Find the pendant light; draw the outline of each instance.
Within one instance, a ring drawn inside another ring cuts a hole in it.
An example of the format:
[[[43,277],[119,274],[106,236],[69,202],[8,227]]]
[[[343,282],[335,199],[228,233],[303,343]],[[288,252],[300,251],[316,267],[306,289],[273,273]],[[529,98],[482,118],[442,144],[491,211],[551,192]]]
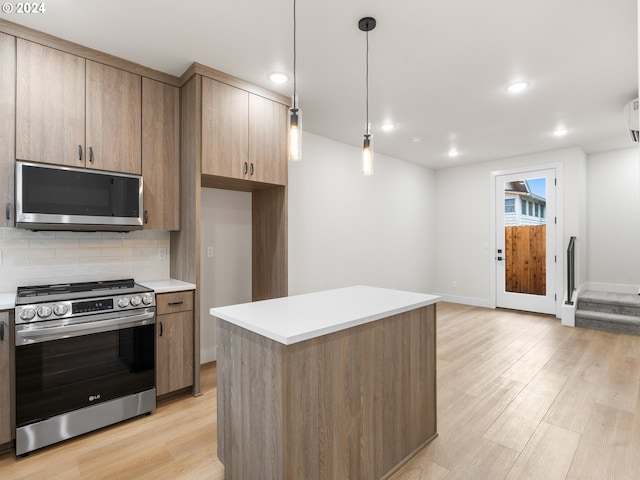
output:
[[[360,30],[365,32],[366,36],[366,120],[362,156],[362,164],[363,174],[367,176],[373,175],[373,150],[371,142],[371,136],[369,117],[369,41],[368,37],[369,31],[373,30],[376,25],[376,20],[371,17],[365,17],[359,20],[358,26]]]
[[[296,29],[297,25],[296,18],[296,0],[293,0],[293,31],[294,35],[293,42],[293,90],[292,105],[289,111],[289,133],[288,160],[297,161],[301,159],[301,142],[302,130],[301,113],[298,104],[297,89],[296,66],[297,55],[296,46]]]

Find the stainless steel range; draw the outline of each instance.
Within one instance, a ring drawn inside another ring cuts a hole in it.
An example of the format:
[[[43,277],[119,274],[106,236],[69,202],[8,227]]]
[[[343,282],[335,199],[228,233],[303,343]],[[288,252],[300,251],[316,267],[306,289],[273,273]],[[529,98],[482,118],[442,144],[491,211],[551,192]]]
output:
[[[155,296],[152,290],[127,279],[123,280],[22,287],[17,288],[15,316],[16,455],[22,455],[36,449],[130,418],[153,411],[156,405],[155,374]]]

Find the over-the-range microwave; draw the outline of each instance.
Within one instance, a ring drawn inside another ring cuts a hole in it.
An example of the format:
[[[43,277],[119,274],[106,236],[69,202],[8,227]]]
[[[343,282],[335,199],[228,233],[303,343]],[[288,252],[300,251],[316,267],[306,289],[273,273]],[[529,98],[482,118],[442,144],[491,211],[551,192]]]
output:
[[[143,180],[141,175],[119,173],[16,161],[15,184],[16,227],[34,230],[111,231],[127,231],[143,229]]]

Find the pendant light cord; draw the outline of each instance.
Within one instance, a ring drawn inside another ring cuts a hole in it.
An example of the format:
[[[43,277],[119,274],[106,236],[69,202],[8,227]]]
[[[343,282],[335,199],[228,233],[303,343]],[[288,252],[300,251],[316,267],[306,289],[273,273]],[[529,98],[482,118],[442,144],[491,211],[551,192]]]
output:
[[[368,36],[370,32],[366,31],[366,121],[365,130],[367,135],[369,135],[369,41]]]
[[[294,108],[297,108],[297,92],[296,69],[297,54],[296,43],[296,33],[297,29],[296,14],[296,0],[293,0],[293,33],[294,37],[293,46],[293,76],[294,80],[293,97]]]

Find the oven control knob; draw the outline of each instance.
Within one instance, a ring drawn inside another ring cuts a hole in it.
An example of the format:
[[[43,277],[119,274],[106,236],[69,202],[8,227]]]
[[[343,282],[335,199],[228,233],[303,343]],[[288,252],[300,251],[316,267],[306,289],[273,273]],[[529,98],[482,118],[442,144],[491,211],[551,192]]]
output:
[[[117,303],[120,308],[124,308],[128,306],[129,304],[129,299],[125,297],[121,297],[118,301]]]
[[[46,305],[41,305],[43,306],[38,307],[37,311],[38,317],[42,318],[46,318],[49,317],[52,313],[52,309],[50,306]]]
[[[20,312],[20,319],[26,321],[32,320],[35,316],[37,311],[33,308],[29,307],[24,309]]]
[[[53,311],[56,316],[63,316],[67,314],[69,310],[68,306],[65,304],[56,304],[54,307]]]
[[[136,295],[131,298],[130,302],[132,306],[138,306],[141,304],[142,300],[140,296]]]
[[[153,295],[151,294],[145,294],[144,296],[143,294],[142,300],[145,305],[150,305],[153,301]]]

